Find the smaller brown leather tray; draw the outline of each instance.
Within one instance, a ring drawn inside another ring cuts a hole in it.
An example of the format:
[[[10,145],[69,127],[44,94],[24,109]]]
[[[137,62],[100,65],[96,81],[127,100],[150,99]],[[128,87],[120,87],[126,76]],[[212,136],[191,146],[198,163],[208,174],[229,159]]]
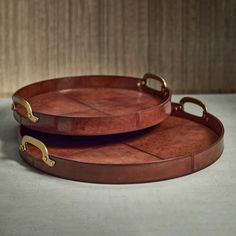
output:
[[[98,138],[93,136],[81,137],[54,135],[36,132],[23,127],[20,128],[18,134],[20,146],[20,154],[23,159],[32,166],[49,174],[69,179],[89,182],[104,183],[134,183],[163,180],[185,175],[198,171],[208,166],[219,158],[223,150],[223,139],[224,129],[222,123],[215,117],[207,112],[205,105],[198,100],[186,97],[181,99],[180,103],[172,103],[172,115],[159,125],[144,130],[123,134],[102,136]],[[184,112],[184,103],[191,102],[200,105],[203,109],[203,115],[200,117]]]
[[[29,85],[18,90],[13,96],[13,109],[15,119],[21,124],[28,128],[48,133],[70,135],[102,135],[120,133],[138,130],[153,126],[163,121],[171,113],[171,94],[169,89],[167,88],[165,80],[158,76],[150,74],[145,74],[142,78],[138,78],[122,76],[81,76],[55,79],[43,81]],[[151,80],[156,80],[161,83],[161,87],[160,91],[152,89],[148,85]]]

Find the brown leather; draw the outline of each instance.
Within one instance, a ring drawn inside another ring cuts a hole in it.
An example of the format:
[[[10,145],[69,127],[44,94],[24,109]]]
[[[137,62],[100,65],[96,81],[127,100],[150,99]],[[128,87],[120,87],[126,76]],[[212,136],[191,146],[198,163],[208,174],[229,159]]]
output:
[[[118,76],[76,76],[78,77],[62,78],[44,81],[29,85],[17,91],[14,95],[23,98],[28,101],[32,108],[33,114],[40,119],[35,123],[31,121],[27,118],[25,109],[20,105],[16,104],[16,110],[14,112],[15,119],[21,124],[31,129],[51,133],[70,135],[99,135],[119,133],[138,130],[158,124],[168,117],[171,111],[171,95],[170,90],[166,87],[159,91],[154,90],[145,85],[137,86],[144,79],[130,77]]]
[[[40,151],[35,147],[28,145],[27,151],[19,151],[22,158],[32,166],[49,174],[69,179],[89,182],[104,183],[134,183],[156,181],[173,178],[189,174],[197,171],[208,166],[218,159],[223,151],[223,141],[224,129],[222,123],[215,117],[209,113],[204,111],[202,117],[198,117],[188,113],[184,112],[183,104],[177,103],[172,103],[172,114],[165,121],[154,127],[139,131],[117,135],[78,137],[45,134],[30,130],[23,127],[20,128],[18,134],[20,143],[23,135],[30,135],[44,142],[48,149],[50,158],[56,161],[55,167],[48,167],[40,158]]]

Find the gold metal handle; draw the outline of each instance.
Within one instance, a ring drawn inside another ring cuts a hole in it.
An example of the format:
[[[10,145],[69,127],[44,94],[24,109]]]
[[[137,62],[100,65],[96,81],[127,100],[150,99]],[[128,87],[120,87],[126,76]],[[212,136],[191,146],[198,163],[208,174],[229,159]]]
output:
[[[26,151],[27,149],[26,144],[29,143],[33,145],[39,149],[42,153],[42,159],[44,163],[51,167],[53,167],[55,165],[55,161],[49,158],[48,151],[44,143],[37,139],[27,135],[23,136],[21,143],[19,147],[20,150],[22,151]]]
[[[144,81],[141,83],[146,84],[147,84],[147,80],[149,79],[153,79],[158,81],[162,84],[162,88],[166,88],[167,86],[167,84],[164,78],[161,77],[154,74],[148,73],[146,73],[143,77],[142,81]]]
[[[181,104],[183,108],[184,106],[184,104],[188,102],[193,103],[201,107],[203,107],[201,108],[205,111],[203,112],[208,112],[207,106],[202,102],[199,100],[195,98],[189,97],[185,97],[180,100],[180,104]]]
[[[34,115],[32,111],[32,109],[29,103],[24,99],[14,95],[12,98],[13,102],[12,107],[13,110],[17,110],[16,109],[15,103],[17,103],[21,105],[25,108],[27,112],[27,116],[31,121],[35,123],[36,122],[40,119],[39,118],[35,116]]]

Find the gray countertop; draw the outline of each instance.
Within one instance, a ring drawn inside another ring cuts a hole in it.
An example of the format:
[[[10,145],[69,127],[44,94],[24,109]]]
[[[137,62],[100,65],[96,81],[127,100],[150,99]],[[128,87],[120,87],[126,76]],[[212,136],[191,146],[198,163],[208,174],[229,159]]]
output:
[[[19,158],[16,131],[18,125],[14,120],[10,109],[11,99],[0,99],[0,235],[15,235],[19,236],[46,235],[100,235],[104,236],[109,235],[147,236],[152,235],[165,236],[169,235],[194,236],[204,235],[211,236],[236,236],[236,93],[227,95],[193,95],[208,104],[209,112],[218,117],[225,126],[225,149],[221,158],[209,167],[191,175],[170,180],[152,183],[127,185],[108,185],[84,183],[66,180],[44,174],[30,167]],[[173,100],[178,102],[181,95],[174,96]]]

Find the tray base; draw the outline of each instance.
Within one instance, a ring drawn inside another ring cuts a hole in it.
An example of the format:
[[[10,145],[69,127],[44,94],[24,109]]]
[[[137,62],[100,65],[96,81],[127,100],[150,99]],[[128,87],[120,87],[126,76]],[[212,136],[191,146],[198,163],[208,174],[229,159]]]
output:
[[[86,117],[109,116],[125,115],[152,107],[158,105],[163,101],[160,98],[151,94],[141,92],[133,90],[112,88],[84,88],[82,89],[78,89],[60,90],[41,94],[31,97],[29,101],[34,111],[50,115],[57,115],[71,117]],[[44,100],[44,103],[40,102]]]
[[[208,113],[202,117],[197,117],[184,112],[173,109],[172,115],[160,124],[154,127],[139,131],[124,134],[95,137],[90,136],[86,137],[70,137],[41,133],[21,127],[19,133],[19,141],[25,134],[34,137],[42,141],[46,146],[50,156],[56,163],[54,167],[49,167],[42,162],[41,157],[41,153],[39,149],[29,144],[27,150],[20,153],[23,159],[36,168],[53,175],[68,179],[100,183],[134,183],[155,181],[174,178],[195,172],[208,166],[218,159],[223,150],[223,126],[217,118]],[[174,109],[179,104],[172,104]]]

